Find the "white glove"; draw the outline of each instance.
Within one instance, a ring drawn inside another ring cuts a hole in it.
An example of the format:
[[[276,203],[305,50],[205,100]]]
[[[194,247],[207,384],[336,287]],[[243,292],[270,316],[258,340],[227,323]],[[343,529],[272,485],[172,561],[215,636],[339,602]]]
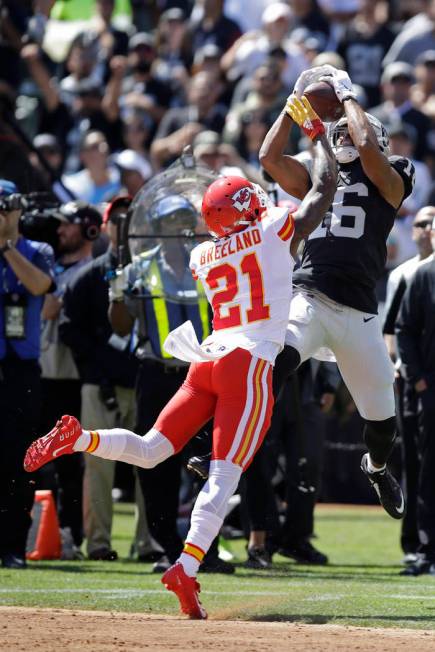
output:
[[[128,287],[128,279],[127,268],[123,268],[114,270],[114,276],[109,281],[109,302],[118,302],[123,301],[124,293]]]
[[[320,78],[320,81],[328,81],[333,87],[338,100],[342,102],[347,99],[351,98],[356,99],[357,96],[353,88],[351,80],[347,72],[333,68],[333,74],[327,73]]]
[[[333,75],[336,70],[334,67],[328,64],[321,66],[317,66],[304,71],[300,75],[297,80],[295,84],[293,93],[299,99],[301,98],[305,89],[311,84],[319,80],[325,76]]]

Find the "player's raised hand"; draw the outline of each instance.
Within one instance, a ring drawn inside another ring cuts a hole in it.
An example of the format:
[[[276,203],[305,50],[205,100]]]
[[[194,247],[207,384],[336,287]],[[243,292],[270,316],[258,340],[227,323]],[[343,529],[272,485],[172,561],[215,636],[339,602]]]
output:
[[[308,99],[304,96],[300,99],[293,94],[288,97],[285,107],[285,111],[310,139],[313,140],[318,136],[325,133],[324,125],[319,117],[312,107]]]
[[[294,88],[293,93],[296,97],[300,99],[303,94],[305,89],[311,84],[315,82],[320,80],[323,76],[332,75],[336,70],[332,65],[326,64],[321,66],[317,66],[304,71],[300,74],[295,84]]]
[[[353,88],[351,80],[347,72],[342,70],[339,70],[330,66],[332,73],[325,73],[318,81],[328,81],[333,87],[337,97],[340,102],[350,98],[356,99],[356,94]]]

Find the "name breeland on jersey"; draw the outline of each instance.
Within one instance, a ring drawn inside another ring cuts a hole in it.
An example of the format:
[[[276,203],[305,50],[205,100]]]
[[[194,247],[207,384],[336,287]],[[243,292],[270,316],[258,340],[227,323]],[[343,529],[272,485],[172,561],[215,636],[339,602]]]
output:
[[[248,249],[262,242],[262,236],[260,230],[257,228],[253,228],[231,236],[229,239],[222,243],[214,243],[200,254],[200,266],[205,265],[224,258],[230,255],[243,250]]]

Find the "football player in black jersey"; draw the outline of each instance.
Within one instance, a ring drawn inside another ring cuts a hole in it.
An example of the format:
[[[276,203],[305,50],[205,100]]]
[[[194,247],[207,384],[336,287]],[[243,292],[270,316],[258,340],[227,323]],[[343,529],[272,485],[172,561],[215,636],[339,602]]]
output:
[[[396,436],[395,404],[393,388],[394,376],[393,367],[384,343],[377,308],[375,285],[384,268],[386,260],[386,240],[402,202],[411,193],[414,182],[414,167],[409,159],[389,156],[387,133],[381,123],[358,105],[349,75],[330,66],[323,66],[303,72],[295,86],[295,94],[300,96],[307,85],[323,77],[333,85],[337,98],[343,103],[344,115],[339,121],[329,125],[329,138],[338,163],[339,175],[337,190],[331,207],[320,226],[305,240],[300,267],[294,274],[295,293],[292,300],[286,341],[294,369],[308,357],[321,357],[332,350],[344,380],[365,423],[364,438],[368,451],[362,458],[361,467],[375,489],[384,508],[392,518],[403,518],[405,511],[404,499],[400,486],[385,466]],[[284,154],[293,122],[285,107],[266,136],[259,157],[264,168],[288,194],[302,199],[311,186],[309,165],[301,159]]]

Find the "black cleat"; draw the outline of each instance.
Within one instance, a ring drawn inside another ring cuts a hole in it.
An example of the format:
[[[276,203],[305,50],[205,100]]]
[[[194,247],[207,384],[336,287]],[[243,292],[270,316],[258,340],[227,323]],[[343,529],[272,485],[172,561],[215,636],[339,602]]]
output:
[[[9,569],[17,569],[19,570],[27,568],[26,560],[22,556],[11,553],[6,553],[2,558],[2,567]]]
[[[435,575],[435,563],[427,559],[424,555],[418,554],[417,559],[414,563],[409,564],[407,567],[400,572],[400,575],[405,576],[418,576],[424,574]]]
[[[369,480],[378,495],[381,504],[387,513],[393,518],[398,519],[402,519],[406,513],[404,496],[400,486],[386,467],[382,471],[370,473],[367,468],[368,458],[368,453],[363,455],[361,462],[361,468]]]
[[[295,559],[298,563],[316,565],[326,565],[328,562],[328,557],[323,553],[317,550],[308,540],[304,539],[294,543],[279,547],[277,551],[279,555]]]
[[[198,476],[203,480],[207,480],[209,476],[209,470],[211,458],[211,453],[201,456],[195,456],[188,459],[187,465],[187,469]]]
[[[263,546],[252,546],[247,549],[248,554],[248,558],[244,564],[245,568],[258,569],[256,570],[268,569],[272,567],[272,557],[270,552]]]
[[[209,559],[205,558],[199,568],[199,572],[206,573],[232,574],[234,574],[235,570],[235,566],[230,562],[223,560],[218,557],[214,558]]]

